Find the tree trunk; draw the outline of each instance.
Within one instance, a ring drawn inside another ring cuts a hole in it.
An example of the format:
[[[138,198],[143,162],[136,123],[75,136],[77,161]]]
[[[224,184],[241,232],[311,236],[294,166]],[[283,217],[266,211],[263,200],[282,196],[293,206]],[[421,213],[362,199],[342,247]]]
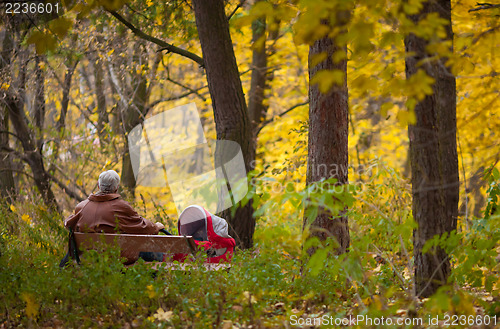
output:
[[[25,50],[20,56],[20,60],[23,64],[20,68],[20,74],[19,92],[17,95],[12,92],[8,93],[5,103],[8,110],[10,119],[24,151],[22,158],[30,167],[35,183],[44,202],[48,207],[59,212],[60,210],[55,197],[51,188],[51,179],[44,167],[44,162],[40,147],[36,147],[43,144],[41,140],[37,140],[34,136],[41,133],[34,133],[30,128],[24,110],[24,105],[23,101],[25,98],[23,94],[26,86],[26,67],[27,63]],[[42,107],[41,100],[37,100],[35,103]],[[43,118],[39,118],[39,123],[43,124]],[[40,106],[37,110],[44,111]],[[35,97],[40,97],[45,95],[35,95]]]
[[[226,140],[233,141],[239,144],[242,151],[247,172],[252,169],[251,167],[255,158],[255,150],[252,144],[251,123],[249,117],[229,31],[229,25],[225,13],[223,0],[193,0],[195,17],[203,55],[209,89],[212,100],[218,140]],[[230,233],[236,240],[238,246],[245,249],[253,247],[253,235],[255,228],[255,220],[253,216],[252,202],[248,202],[245,206],[238,207],[233,217],[230,210],[223,211],[221,216],[228,220],[230,228]]]
[[[427,297],[433,294],[438,288],[446,283],[451,270],[448,256],[443,249],[436,247],[423,255],[422,248],[427,241],[435,236],[456,230],[459,195],[459,180],[456,135],[456,85],[455,78],[445,66],[446,59],[426,63],[422,65],[421,60],[425,60],[427,56],[425,48],[428,42],[411,33],[405,40],[406,51],[409,55],[406,60],[406,74],[408,78],[415,74],[419,68],[423,68],[429,76],[435,79],[433,87],[433,94],[426,97],[415,106],[416,124],[408,127],[410,147],[411,174],[413,202],[412,210],[414,219],[418,226],[414,231],[415,285],[417,296]],[[429,13],[437,13],[449,22],[447,29],[447,40],[453,41],[451,22],[451,7],[450,0],[439,0],[426,3],[421,13],[411,18],[416,22]]]
[[[338,47],[335,39],[325,37],[314,42],[309,51],[309,80],[320,70],[341,70],[344,74],[344,80],[341,85],[335,84],[327,94],[321,93],[317,85],[309,85],[309,127],[307,172],[306,185],[309,186],[323,179],[337,178],[337,191],[341,185],[344,189],[348,183],[348,94],[346,78],[347,70],[347,63],[345,59],[335,64],[332,60],[332,55],[340,50],[346,53],[346,47]],[[348,249],[350,242],[348,220],[344,210],[336,214],[330,209],[321,206],[315,218],[308,218],[308,210],[310,206],[306,206],[304,218],[304,228],[309,226],[311,236],[315,236],[323,241],[333,237],[338,244],[335,248],[337,253],[345,253]],[[315,66],[311,66],[311,60],[316,54],[327,53],[327,59]],[[307,251],[311,254],[315,250],[311,249]]]
[[[98,135],[101,143],[109,143],[109,137],[106,129],[109,129],[108,125],[109,123],[109,117],[107,111],[107,107],[105,94],[105,82],[104,73],[102,61],[104,61],[97,56],[93,57],[94,76],[95,86],[96,102],[96,106],[98,114],[98,121],[96,126]]]
[[[16,193],[14,177],[12,171],[12,164],[10,154],[4,151],[9,148],[9,121],[8,110],[3,101],[0,106],[0,195],[2,196],[2,200],[12,203]],[[11,37],[12,31],[8,28],[7,28],[4,36],[0,61],[0,76],[4,82],[8,83],[9,81],[7,77],[9,76],[8,71],[11,69],[7,66],[10,66],[13,47],[13,41]],[[6,99],[7,95],[7,91],[0,92],[0,99]]]
[[[97,52],[89,56],[92,63],[94,76],[94,87],[96,99],[96,107],[98,115],[98,121],[96,125],[97,132],[99,137],[100,143],[108,144],[110,140],[110,136],[108,135],[109,123],[109,118],[105,93],[106,92],[104,62],[104,56],[99,56]],[[100,24],[96,28],[97,32],[96,39],[96,43],[104,43],[106,39],[102,36],[103,28]]]
[[[43,60],[38,54],[35,58],[35,96],[34,116],[34,123],[37,129],[37,139],[41,141],[43,134],[43,129],[46,109],[45,104],[45,87],[44,83],[45,81],[44,76],[44,72],[40,65],[42,64]]]
[[[142,41],[137,41],[131,65],[134,69],[131,72],[131,84],[126,88],[127,98],[131,97],[130,105],[124,109],[122,116],[122,120],[125,144],[125,148],[122,157],[121,185],[125,192],[129,196],[133,198],[135,194],[136,183],[136,179],[134,174],[129,151],[128,135],[133,128],[143,122],[148,110],[147,104],[149,97],[148,78],[146,74],[136,71],[143,65],[147,71],[148,54]],[[153,74],[151,81],[155,78]]]
[[[60,210],[55,197],[51,188],[51,180],[44,167],[44,162],[40,150],[36,149],[35,144],[30,134],[23,111],[21,102],[17,99],[10,97],[6,102],[12,124],[16,131],[24,150],[24,155],[23,159],[27,162],[31,169],[35,183],[44,202],[47,206],[59,212]]]
[[[64,139],[66,124],[66,118],[68,110],[72,80],[73,75],[75,70],[78,63],[77,59],[74,64],[68,63],[70,65],[67,69],[65,75],[62,87],[63,87],[62,93],[61,108],[59,118],[55,123],[54,127],[57,132],[59,136],[59,140],[55,144],[51,158],[51,162],[47,171],[52,175],[54,175],[56,167],[56,163],[59,161],[61,141]]]
[[[251,83],[249,96],[248,111],[252,126],[252,130],[255,131],[259,124],[264,120],[267,108],[264,104],[267,70],[267,61],[266,44],[264,40],[261,46],[253,49]],[[265,38],[266,26],[265,18],[256,19],[252,24],[252,42],[254,43],[261,38]]]
[[[4,152],[5,148],[9,148],[9,135],[6,133],[9,131],[8,116],[8,111],[6,107],[2,105],[0,108],[0,194],[3,200],[7,202],[12,203],[15,198],[16,192],[15,183],[12,170],[12,164],[10,155],[8,152]]]

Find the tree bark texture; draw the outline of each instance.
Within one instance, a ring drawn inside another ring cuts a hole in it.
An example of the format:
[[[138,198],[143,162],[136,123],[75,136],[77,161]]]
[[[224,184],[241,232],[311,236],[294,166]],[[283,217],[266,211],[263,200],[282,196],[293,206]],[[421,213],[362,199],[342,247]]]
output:
[[[196,22],[198,30],[212,103],[216,125],[217,139],[237,142],[241,147],[247,172],[252,169],[252,165],[255,158],[255,149],[252,144],[251,123],[249,117],[230,35],[228,21],[225,13],[223,0],[193,0]],[[233,217],[230,210],[223,211],[221,215],[227,220],[230,228],[230,233],[236,240],[238,246],[245,249],[253,246],[253,235],[255,228],[255,220],[253,216],[252,202],[248,202],[245,206],[238,207]]]
[[[26,123],[27,121],[24,115],[22,104],[17,97],[10,97],[7,101],[7,106],[10,118],[17,135],[20,139],[24,152],[23,160],[30,166],[33,176],[33,178],[45,204],[54,210],[59,212],[60,210],[55,197],[51,188],[51,179],[50,177],[44,168],[44,160],[40,150],[35,147],[36,143],[32,138],[30,134],[29,129]]]
[[[39,140],[43,140],[41,138],[44,125],[45,115],[46,110],[45,103],[45,81],[44,72],[41,66],[43,60],[42,56],[38,55],[39,56],[35,56],[35,100],[34,113],[33,115],[34,119],[34,123],[37,129],[37,136]]]
[[[425,49],[427,41],[411,34],[405,40],[406,51],[409,55],[406,60],[406,74],[408,79],[422,67],[430,77],[435,79],[432,95],[426,97],[415,106],[416,124],[408,127],[410,147],[411,174],[413,203],[412,207],[413,217],[418,226],[414,231],[415,287],[417,296],[427,297],[433,294],[438,288],[446,283],[451,270],[448,256],[443,249],[436,247],[423,254],[422,247],[432,237],[456,230],[459,198],[459,179],[456,134],[456,79],[445,66],[446,59],[424,63],[420,63],[428,56]],[[451,5],[449,0],[438,0],[426,3],[421,13],[411,18],[416,22],[429,13],[437,13],[449,22],[447,29],[447,40],[454,40],[451,25]]]
[[[249,98],[248,109],[249,116],[252,124],[252,130],[255,131],[259,124],[265,119],[265,115],[267,111],[267,107],[264,105],[267,70],[267,56],[265,43],[264,41],[261,48],[254,48],[252,54],[252,68],[250,92]],[[261,38],[265,38],[266,26],[265,18],[256,19],[252,24],[252,41],[254,43]]]
[[[4,151],[9,148],[9,121],[8,110],[3,100],[0,104],[0,195],[2,196],[2,200],[12,203],[16,193],[15,183],[12,168],[11,155],[7,152]],[[9,82],[9,67],[13,53],[13,41],[11,36],[12,32],[7,27],[2,45],[2,51],[0,57],[0,81]],[[6,100],[7,96],[7,91],[0,92],[0,99]]]
[[[348,91],[345,77],[341,85],[335,84],[329,92],[325,94],[319,91],[318,85],[309,85],[309,121],[308,154],[306,186],[309,186],[323,179],[336,178],[339,186],[348,184]],[[350,243],[348,224],[348,219],[344,211],[337,214],[321,206],[316,218],[307,218],[307,208],[304,218],[304,227],[309,226],[311,236],[315,236],[324,241],[333,237],[338,244],[336,252],[340,254],[347,251]],[[320,70],[341,70],[346,78],[347,70],[347,64],[346,60],[334,63],[331,56],[336,52],[341,51],[346,52],[346,47],[340,48],[332,38],[325,37],[318,40],[310,47],[309,56],[309,80]],[[327,59],[313,67],[310,60],[319,53],[327,53]],[[313,249],[307,252],[312,253]]]
[[[51,179],[44,167],[44,161],[40,147],[43,143],[42,139],[37,139],[36,135],[41,133],[32,131],[28,124],[28,120],[24,111],[24,101],[25,97],[24,92],[26,84],[27,56],[27,51],[21,51],[19,60],[21,61],[19,76],[19,85],[17,93],[9,89],[5,98],[4,103],[8,111],[9,117],[13,127],[24,151],[21,156],[22,160],[28,164],[32,172],[33,178],[40,194],[45,204],[50,208],[59,212],[60,210],[51,187]],[[39,99],[34,102],[42,107],[42,100]],[[44,95],[34,95],[37,97],[44,97]],[[43,119],[39,118],[40,121],[43,125]],[[41,107],[37,109],[43,110]]]
[[[97,131],[101,143],[109,143],[109,137],[106,128],[109,123],[109,117],[107,111],[107,106],[105,94],[105,86],[104,82],[105,80],[103,67],[102,63],[102,59],[100,59],[96,55],[93,64],[94,70],[94,74],[96,101],[96,106],[98,114]]]
[[[124,154],[123,152],[122,159],[121,186],[130,197],[135,197],[136,179],[134,174],[129,151],[128,135],[133,128],[143,122],[149,108],[147,105],[149,98],[148,75],[141,73],[137,73],[137,69],[131,72],[131,82],[126,91],[127,97],[131,99],[130,105],[122,110],[122,121],[125,145]],[[137,41],[132,61],[131,67],[138,68],[145,64],[145,70],[147,70],[148,54],[142,41]],[[155,78],[153,74],[151,81]]]

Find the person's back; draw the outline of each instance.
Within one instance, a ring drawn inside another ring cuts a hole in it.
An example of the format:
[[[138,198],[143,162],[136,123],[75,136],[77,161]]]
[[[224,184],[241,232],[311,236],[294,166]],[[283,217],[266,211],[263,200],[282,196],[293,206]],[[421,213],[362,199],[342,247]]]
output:
[[[76,231],[87,232],[120,233],[139,234],[158,234],[159,230],[164,228],[163,224],[159,223],[153,223],[142,217],[125,201],[117,193],[120,179],[117,173],[111,169],[100,174],[98,184],[99,188],[99,192],[95,194],[91,194],[88,199],[78,204],[75,209],[75,213],[65,219],[65,226]]]

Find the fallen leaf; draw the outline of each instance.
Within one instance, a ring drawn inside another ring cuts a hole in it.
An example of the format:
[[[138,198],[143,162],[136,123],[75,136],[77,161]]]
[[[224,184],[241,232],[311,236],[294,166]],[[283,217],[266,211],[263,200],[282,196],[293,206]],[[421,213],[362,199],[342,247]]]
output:
[[[153,315],[154,318],[160,321],[168,321],[172,319],[173,313],[172,311],[167,311],[165,312],[161,307],[157,310],[156,314]]]

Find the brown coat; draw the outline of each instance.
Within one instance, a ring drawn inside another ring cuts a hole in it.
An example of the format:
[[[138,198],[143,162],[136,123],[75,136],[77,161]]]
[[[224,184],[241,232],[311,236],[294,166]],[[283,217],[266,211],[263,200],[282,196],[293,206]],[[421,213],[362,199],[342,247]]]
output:
[[[86,232],[120,233],[139,234],[158,234],[158,229],[156,225],[140,216],[137,213],[127,202],[122,199],[119,194],[91,194],[88,199],[78,204],[75,209],[75,213],[66,218],[64,222],[65,227],[74,229],[75,231]]]

